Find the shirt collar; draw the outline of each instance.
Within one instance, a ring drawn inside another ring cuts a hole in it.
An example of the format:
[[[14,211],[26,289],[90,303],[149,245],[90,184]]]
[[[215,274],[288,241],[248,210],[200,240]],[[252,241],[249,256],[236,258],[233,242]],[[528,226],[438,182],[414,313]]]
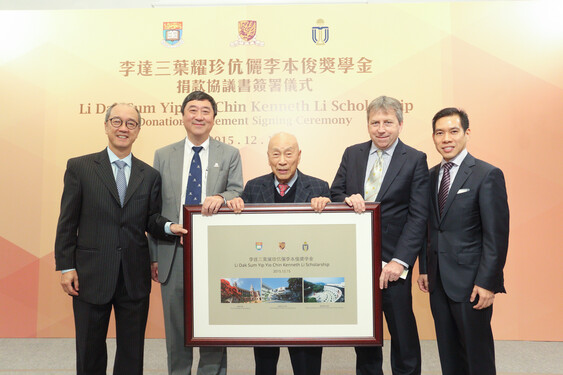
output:
[[[113,163],[118,160],[122,160],[123,161],[131,168],[132,162],[132,153],[129,153],[125,158],[121,159],[116,155],[111,150],[108,145],[107,150],[108,154],[110,163]]]
[[[290,181],[286,184],[289,186],[290,189],[298,178],[299,171],[298,173],[297,169],[294,175]],[[274,180],[275,186],[276,188],[279,184],[279,181],[278,181],[276,176],[274,174]]]
[[[190,141],[188,137],[186,137],[185,140],[185,148],[189,150],[192,150],[192,147],[199,147],[199,146],[203,147],[203,150],[208,150],[210,141],[208,136],[208,138],[201,144],[202,145],[196,146]]]
[[[454,164],[454,166],[460,166],[461,164],[467,155],[469,153],[465,147],[457,156],[450,160],[450,162]],[[444,164],[447,163],[443,158],[440,165],[440,167],[443,167]]]

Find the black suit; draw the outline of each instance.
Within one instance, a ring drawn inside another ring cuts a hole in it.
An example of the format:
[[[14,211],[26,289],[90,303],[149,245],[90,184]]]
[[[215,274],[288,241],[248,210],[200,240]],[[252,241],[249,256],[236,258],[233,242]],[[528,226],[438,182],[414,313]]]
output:
[[[389,283],[389,288],[382,290],[382,304],[391,337],[391,366],[394,374],[421,374],[421,355],[416,323],[412,308],[411,280],[412,276],[412,269],[421,248],[426,229],[426,222],[428,214],[428,203],[429,187],[426,158],[425,154],[410,147],[398,140],[388,168],[384,176],[376,201],[381,203],[381,240],[382,260],[388,262],[396,258],[408,264],[410,270],[406,279]],[[364,195],[364,185],[369,154],[372,140],[346,148],[341,163],[331,187],[332,202],[342,202],[347,197],[354,194]],[[357,374],[382,374],[382,351],[380,347],[357,347]]]
[[[288,347],[291,360],[293,371],[295,375],[311,375],[320,374],[321,370],[322,347]],[[245,203],[275,203],[277,191],[274,185],[274,175],[271,173],[248,181],[241,196]],[[290,190],[295,189],[295,198],[294,202],[310,202],[312,198],[319,197],[329,197],[330,193],[328,183],[319,179],[304,174],[298,171],[298,177],[295,183]],[[275,375],[277,370],[277,365],[280,351],[280,347],[255,347],[254,350],[256,366],[256,375]]]
[[[82,374],[105,374],[107,358],[105,340],[112,304],[115,308],[118,343],[114,374],[131,374],[142,373],[144,336],[151,285],[149,252],[145,230],[164,238],[164,225],[166,219],[161,217],[160,175],[151,167],[132,156],[130,176],[123,208],[120,203],[115,179],[106,149],[98,153],[70,159],[67,164],[55,245],[56,270],[76,269],[79,283],[79,296],[73,298],[76,330],[77,360],[77,373]]]
[[[474,284],[495,293],[504,292],[503,271],[507,253],[509,228],[509,212],[504,177],[501,170],[468,154],[460,165],[450,190],[441,217],[439,213],[437,199],[440,164],[430,170],[431,196],[431,205],[429,219],[429,236],[427,258],[421,257],[421,273],[428,273],[431,306],[434,318],[442,370],[445,375],[472,374],[486,375],[495,374],[494,345],[490,323],[492,312],[492,306],[482,310],[475,310],[469,301]]]

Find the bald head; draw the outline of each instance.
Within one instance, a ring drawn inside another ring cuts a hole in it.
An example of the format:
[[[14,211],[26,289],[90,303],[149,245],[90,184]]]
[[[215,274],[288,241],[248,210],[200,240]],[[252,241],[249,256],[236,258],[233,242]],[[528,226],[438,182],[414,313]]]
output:
[[[300,159],[301,150],[300,152],[296,137],[287,133],[278,133],[271,137],[268,147],[268,156],[269,164],[273,172],[280,183],[287,183],[292,179],[296,172]]]

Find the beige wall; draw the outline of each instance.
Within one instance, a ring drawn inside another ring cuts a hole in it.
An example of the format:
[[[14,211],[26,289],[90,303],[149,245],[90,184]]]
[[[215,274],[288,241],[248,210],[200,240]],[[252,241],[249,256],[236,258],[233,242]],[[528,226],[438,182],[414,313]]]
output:
[[[54,272],[53,243],[67,158],[101,150],[108,143],[103,131],[103,107],[115,101],[127,101],[142,106],[146,120],[178,121],[168,103],[180,104],[183,98],[199,81],[223,106],[212,135],[232,142],[241,150],[245,181],[268,171],[264,149],[270,135],[282,130],[296,134],[303,149],[301,170],[331,182],[346,146],[367,140],[363,102],[385,93],[405,102],[405,125],[400,139],[428,154],[429,166],[440,162],[430,137],[432,115],[446,105],[466,108],[473,130],[468,149],[474,155],[500,167],[505,172],[511,212],[511,237],[505,275],[508,294],[496,298],[493,322],[496,339],[562,341],[563,325],[558,318],[563,309],[561,265],[562,180],[560,171],[563,103],[563,28],[560,19],[561,9],[545,9],[541,2],[495,2],[359,5],[274,6],[217,8],[74,11],[0,11],[0,75],[2,86],[0,93],[0,177],[0,249],[4,260],[0,265],[0,337],[73,337],[71,301],[58,286],[59,274]],[[186,136],[182,125],[144,126],[134,147],[135,155],[150,163],[155,149]],[[434,338],[427,296],[413,289],[415,307],[422,339]],[[163,337],[163,322],[159,288],[154,285],[147,336]],[[174,48],[163,46],[163,23],[183,21],[183,44]],[[238,21],[257,20],[256,45],[230,45],[238,40]],[[184,75],[173,74],[176,61],[205,60],[206,72],[190,70]],[[331,30],[326,45],[315,45],[310,34],[320,18]],[[247,73],[248,59],[261,59],[262,72]],[[211,72],[211,60],[225,62],[224,72]],[[229,72],[229,62],[241,61],[241,74]],[[279,69],[268,72],[269,60],[280,60]],[[153,67],[149,75],[138,75],[140,65]],[[315,62],[315,72],[304,69],[303,60]],[[126,77],[123,66],[129,60],[135,67]],[[334,72],[323,70],[329,61],[334,61]],[[248,125],[222,125],[237,120]],[[280,80],[280,91],[271,89]],[[291,59],[295,70],[285,67]],[[278,123],[264,125],[266,120]]]

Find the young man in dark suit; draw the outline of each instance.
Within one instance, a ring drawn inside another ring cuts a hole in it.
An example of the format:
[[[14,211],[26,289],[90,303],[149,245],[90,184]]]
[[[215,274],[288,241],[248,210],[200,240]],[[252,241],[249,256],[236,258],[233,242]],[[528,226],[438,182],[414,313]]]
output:
[[[382,269],[379,281],[382,292],[382,306],[391,336],[391,366],[394,375],[419,375],[421,371],[421,353],[416,323],[412,308],[412,296],[411,292],[412,268],[421,249],[425,232],[428,213],[428,198],[429,190],[426,155],[406,145],[398,138],[403,126],[403,117],[401,103],[395,99],[381,95],[369,104],[367,110],[367,127],[371,140],[367,142],[351,146],[345,150],[342,160],[331,187],[331,197],[334,202],[345,202],[359,213],[365,211],[365,201],[381,202],[381,242],[382,260],[387,263]],[[357,358],[356,367],[357,374],[382,374],[382,347],[356,347]],[[404,270],[408,271],[404,277]]]
[[[300,161],[301,152],[297,140],[293,135],[285,133],[278,133],[270,139],[267,154],[272,173],[258,177],[247,182],[241,197],[228,201],[226,205],[237,213],[243,211],[245,203],[311,203],[312,208],[316,211],[321,212],[330,201],[328,183],[319,179],[304,174],[297,168]],[[290,347],[289,352],[294,375],[320,375],[321,367],[322,347]],[[254,347],[256,370],[256,375],[276,375],[280,347]]]
[[[430,293],[431,310],[433,314],[443,375],[495,375],[494,342],[490,323],[495,293],[505,292],[503,274],[507,254],[509,230],[509,211],[504,176],[500,169],[473,157],[465,148],[470,134],[468,115],[464,111],[454,108],[445,108],[437,113],[432,120],[434,144],[444,160],[430,170],[430,213],[428,221],[428,246],[421,256],[419,283],[420,290]]]
[[[151,286],[150,259],[146,231],[165,239],[164,223],[168,220],[160,216],[161,200],[161,180],[158,172],[131,154],[132,146],[140,131],[141,118],[137,109],[130,104],[114,104],[108,108],[105,119],[105,131],[108,137],[108,147],[101,152],[70,159],[67,164],[55,245],[56,270],[62,271],[61,284],[64,291],[73,297],[76,337],[77,374],[106,374],[107,354],[105,342],[112,306],[115,312],[117,341],[117,349],[114,366],[114,374],[143,374],[144,335],[147,319]],[[170,227],[171,232],[181,233],[184,229],[177,225]]]

